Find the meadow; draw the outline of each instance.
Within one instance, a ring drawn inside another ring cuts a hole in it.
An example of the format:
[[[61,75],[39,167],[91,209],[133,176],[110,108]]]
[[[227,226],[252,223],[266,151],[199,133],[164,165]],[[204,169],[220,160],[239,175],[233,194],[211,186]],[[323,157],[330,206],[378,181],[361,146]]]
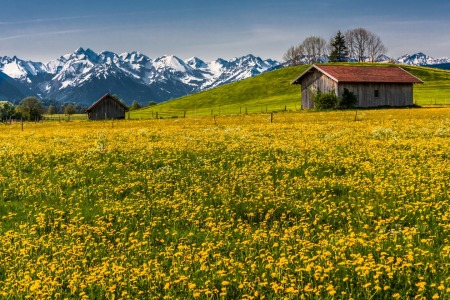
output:
[[[311,65],[292,66],[264,73],[260,75],[205,91],[169,101],[150,107],[130,112],[129,117],[133,119],[183,117],[221,115],[232,115],[250,113],[259,113],[289,111],[297,111],[301,109],[301,89],[299,85],[290,85],[291,81],[306,70]],[[424,81],[424,84],[418,84],[414,86],[414,104],[422,106],[450,106],[450,71],[430,68],[402,65],[402,68]],[[347,63],[351,65],[373,65],[375,64]],[[387,64],[377,64],[382,67]]]
[[[321,112],[276,113],[271,124],[268,114],[189,118],[155,120],[89,121],[24,123],[23,132],[19,124],[0,125],[0,298],[9,299],[134,299],[448,299],[450,295],[450,142],[450,108],[418,109],[341,111]]]

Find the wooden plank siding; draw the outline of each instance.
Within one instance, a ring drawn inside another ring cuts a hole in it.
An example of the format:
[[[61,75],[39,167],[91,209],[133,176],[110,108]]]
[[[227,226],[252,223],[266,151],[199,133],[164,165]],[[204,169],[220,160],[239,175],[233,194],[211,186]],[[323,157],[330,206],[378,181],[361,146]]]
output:
[[[121,103],[117,100],[108,95],[106,95],[98,101],[92,107],[87,110],[88,116],[90,120],[95,120],[116,119],[125,119],[125,114],[128,109]]]
[[[356,95],[358,102],[357,106],[362,108],[386,106],[400,107],[413,105],[413,85],[423,83],[423,81],[402,69],[395,66],[382,67],[378,66],[357,66],[313,65],[290,83],[293,84],[301,84],[302,100],[302,109],[310,109],[314,108],[313,98],[318,89],[324,93],[332,91],[341,99],[345,88]]]
[[[302,84],[302,109],[310,109],[314,108],[313,98],[318,89],[319,90],[325,93],[332,90],[336,92],[337,90],[337,83],[325,75],[316,70],[305,76],[303,83]]]
[[[398,107],[403,106],[413,106],[413,84],[385,83],[340,83],[338,89],[338,94],[341,99],[345,88],[356,95],[358,100],[358,107],[367,108],[367,107],[388,106]],[[378,97],[375,97],[375,91],[378,91]]]

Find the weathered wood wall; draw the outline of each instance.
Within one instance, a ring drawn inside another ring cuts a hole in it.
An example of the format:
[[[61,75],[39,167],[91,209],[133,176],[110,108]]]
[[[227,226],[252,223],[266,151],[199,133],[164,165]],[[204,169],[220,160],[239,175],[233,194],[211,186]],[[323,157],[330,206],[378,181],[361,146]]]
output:
[[[313,68],[310,73],[306,75],[302,82],[302,109],[310,109],[314,108],[313,98],[317,90],[319,90],[325,93],[332,90],[337,92],[337,83],[325,75],[318,71]]]
[[[309,73],[305,75],[301,83],[302,89],[302,109],[310,109],[314,108],[313,97],[317,90],[319,90],[325,93],[333,90],[341,98],[345,88],[346,88],[357,96],[358,102],[358,107],[399,106],[409,106],[413,105],[413,83],[338,83],[314,68]],[[375,91],[378,91],[378,97],[375,97]]]
[[[342,97],[345,88],[346,88],[357,96],[358,102],[358,107],[396,106],[409,106],[413,105],[413,84],[387,83],[340,83],[338,89],[339,96]],[[375,97],[375,91],[378,90],[378,97]]]
[[[125,119],[125,108],[118,103],[114,100],[108,97],[93,107],[91,111],[88,114],[90,120],[94,120],[115,119]]]

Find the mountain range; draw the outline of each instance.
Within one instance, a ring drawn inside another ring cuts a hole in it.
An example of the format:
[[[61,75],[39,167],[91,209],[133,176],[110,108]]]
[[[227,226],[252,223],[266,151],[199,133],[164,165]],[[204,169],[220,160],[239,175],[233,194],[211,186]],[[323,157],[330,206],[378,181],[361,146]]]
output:
[[[445,57],[436,59],[429,56],[421,52],[418,53],[410,55],[407,54],[401,57],[396,60],[397,63],[402,64],[421,66],[438,66],[438,65],[450,63],[450,58]]]
[[[65,55],[45,64],[40,62],[25,61],[15,57],[0,57],[0,97],[10,100],[19,100],[26,96],[35,95],[44,98],[51,98],[64,102],[71,102],[88,105],[107,92],[117,95],[129,105],[134,99],[143,104],[150,102],[160,102],[250,77],[279,67],[280,63],[271,59],[266,60],[250,55],[229,60],[219,59],[210,62],[206,62],[196,57],[184,61],[175,56],[164,56],[153,59],[138,52],[124,53],[119,55],[108,51],[97,53],[89,49],[78,48],[74,53]]]
[[[0,100],[17,101],[27,96],[37,96],[41,98],[49,98],[64,102],[70,102],[88,106],[107,92],[115,94],[129,105],[134,99],[143,104],[151,102],[160,102],[190,94],[254,76],[284,66],[280,62],[270,59],[264,60],[251,54],[244,56],[227,60],[220,58],[210,62],[206,62],[196,57],[185,60],[169,55],[152,59],[138,52],[118,54],[108,51],[97,53],[89,49],[78,48],[75,52],[62,56],[55,60],[46,63],[27,61],[14,57],[0,57]],[[448,66],[450,59],[446,58],[435,59],[420,52],[412,55],[405,55],[395,60],[383,55],[376,61],[383,62],[395,62],[401,64],[443,67]]]

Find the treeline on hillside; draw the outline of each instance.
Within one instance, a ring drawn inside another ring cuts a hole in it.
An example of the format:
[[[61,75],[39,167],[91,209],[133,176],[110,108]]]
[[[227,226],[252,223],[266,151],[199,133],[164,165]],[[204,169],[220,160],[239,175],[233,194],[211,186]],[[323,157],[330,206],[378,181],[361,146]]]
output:
[[[366,61],[375,62],[377,58],[385,54],[387,50],[379,36],[372,32],[364,28],[355,28],[347,31],[343,33],[339,30],[328,42],[323,38],[319,36],[311,36],[306,38],[299,44],[295,46],[291,46],[285,53],[283,57],[287,64],[292,65],[309,64],[319,62],[342,62],[353,61],[364,62]]]
[[[13,119],[18,120],[23,119],[21,120],[36,121],[41,120],[44,114],[51,116],[57,114],[71,115],[76,114],[83,114],[86,112],[87,106],[73,103],[65,103],[52,99],[39,99],[35,97],[27,97],[16,103],[0,100],[0,121],[5,122]],[[136,110],[141,108],[141,106],[137,101],[133,101],[132,105],[128,108],[131,110]],[[116,94],[111,96],[124,103]],[[157,104],[153,102],[150,102],[149,104],[143,107],[155,105]]]
[[[0,101],[0,120],[3,122],[14,119],[19,119],[33,121],[41,120],[44,113],[45,114],[51,115],[58,114],[64,114],[69,115],[81,113],[85,113],[86,106],[69,103],[63,103],[53,99],[39,99],[35,97],[26,97],[17,103],[16,105],[8,101]]]

